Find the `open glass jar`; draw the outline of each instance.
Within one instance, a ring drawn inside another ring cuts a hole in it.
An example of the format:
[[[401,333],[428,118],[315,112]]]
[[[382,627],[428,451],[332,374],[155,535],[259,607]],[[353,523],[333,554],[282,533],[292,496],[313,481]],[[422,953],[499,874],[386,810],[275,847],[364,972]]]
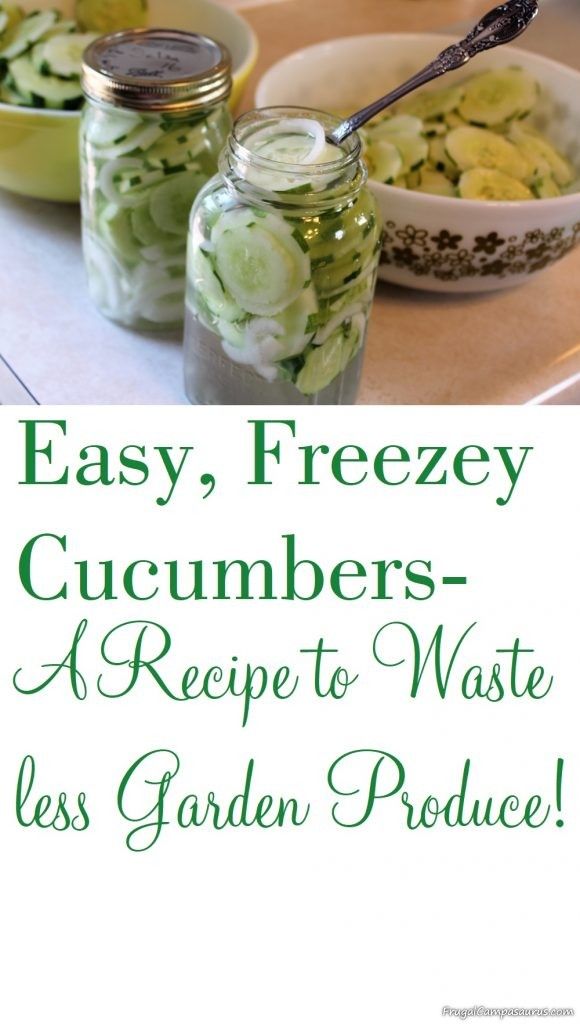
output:
[[[209,38],[184,32],[161,30],[134,30],[100,38],[86,51],[83,72],[83,88],[88,101],[83,116],[81,141],[83,245],[91,295],[103,314],[123,324],[144,330],[172,328],[183,322],[187,234],[190,210],[196,195],[217,170],[218,156],[231,129],[231,118],[226,102],[231,90],[231,60],[223,47]]]
[[[322,112],[292,108],[274,108],[250,112],[238,120],[220,160],[220,173],[200,194],[192,210],[188,254],[185,348],[185,379],[188,398],[196,404],[353,404],[357,393],[380,252],[380,220],[373,196],[366,187],[367,173],[360,159],[360,140],[353,135],[339,147],[327,144],[326,133],[339,122]]]

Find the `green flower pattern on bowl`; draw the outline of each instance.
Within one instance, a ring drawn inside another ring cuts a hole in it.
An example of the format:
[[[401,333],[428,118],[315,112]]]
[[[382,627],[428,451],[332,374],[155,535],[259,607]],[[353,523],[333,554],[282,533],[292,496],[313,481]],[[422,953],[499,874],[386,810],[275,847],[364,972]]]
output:
[[[580,239],[580,220],[570,230],[565,227],[556,227],[547,231],[537,228],[526,232],[524,236],[510,235],[504,238],[496,231],[476,236],[473,242],[465,244],[463,235],[444,228],[436,234],[410,225],[400,226],[390,219],[386,224],[380,264],[409,272],[419,278],[433,278],[439,281],[450,282],[470,278],[498,277],[502,279],[515,275],[530,275],[558,261],[571,251]]]

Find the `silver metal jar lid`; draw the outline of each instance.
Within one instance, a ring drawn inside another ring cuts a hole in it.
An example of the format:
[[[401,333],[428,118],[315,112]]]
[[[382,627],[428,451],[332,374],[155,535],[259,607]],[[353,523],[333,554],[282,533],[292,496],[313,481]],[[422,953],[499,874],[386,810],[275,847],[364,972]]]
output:
[[[84,55],[82,84],[85,95],[90,99],[133,110],[162,112],[183,111],[203,108],[227,99],[231,91],[231,59],[226,47],[206,36],[174,30],[152,29],[136,29],[101,37],[90,45]]]

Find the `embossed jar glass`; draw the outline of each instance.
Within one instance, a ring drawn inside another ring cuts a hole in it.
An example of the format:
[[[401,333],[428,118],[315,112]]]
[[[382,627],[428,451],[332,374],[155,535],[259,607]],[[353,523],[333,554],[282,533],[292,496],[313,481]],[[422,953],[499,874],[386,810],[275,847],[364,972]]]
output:
[[[188,254],[185,347],[185,376],[187,396],[196,404],[349,404],[356,399],[379,259],[380,227],[374,198],[366,186],[367,172],[360,159],[360,140],[353,135],[326,162],[290,163],[264,155],[269,146],[256,143],[284,131],[291,143],[292,132],[311,131],[322,136],[338,122],[328,114],[293,108],[275,108],[250,112],[238,120],[220,160],[220,172],[200,194],[192,210]]]

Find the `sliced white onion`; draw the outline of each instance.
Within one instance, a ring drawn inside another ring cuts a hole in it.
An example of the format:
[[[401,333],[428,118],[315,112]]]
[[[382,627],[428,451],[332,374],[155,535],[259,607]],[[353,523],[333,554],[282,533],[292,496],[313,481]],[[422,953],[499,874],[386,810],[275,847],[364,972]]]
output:
[[[319,122],[313,119],[297,119],[283,119],[277,126],[277,131],[280,133],[286,132],[291,133],[296,132],[312,137],[312,147],[306,156],[300,163],[311,164],[315,163],[323,151],[326,143],[325,131],[323,125]]]
[[[318,331],[312,342],[315,346],[320,346],[337,330],[342,326],[345,321],[350,320],[360,314],[363,314],[363,307],[359,304],[346,308],[334,317],[323,327]]]
[[[323,125],[318,121],[305,118],[289,118],[282,120],[274,125],[261,129],[251,137],[251,147],[253,152],[257,152],[257,145],[261,148],[268,143],[275,142],[285,135],[299,135],[304,137],[305,145],[311,140],[311,145],[301,157],[294,162],[306,165],[315,164],[324,150],[326,143],[325,133]]]
[[[123,170],[143,170],[143,162],[133,158],[125,158],[104,163],[99,174],[99,187],[108,201],[119,207],[133,207],[139,205],[143,200],[143,194],[122,194],[113,179]]]

